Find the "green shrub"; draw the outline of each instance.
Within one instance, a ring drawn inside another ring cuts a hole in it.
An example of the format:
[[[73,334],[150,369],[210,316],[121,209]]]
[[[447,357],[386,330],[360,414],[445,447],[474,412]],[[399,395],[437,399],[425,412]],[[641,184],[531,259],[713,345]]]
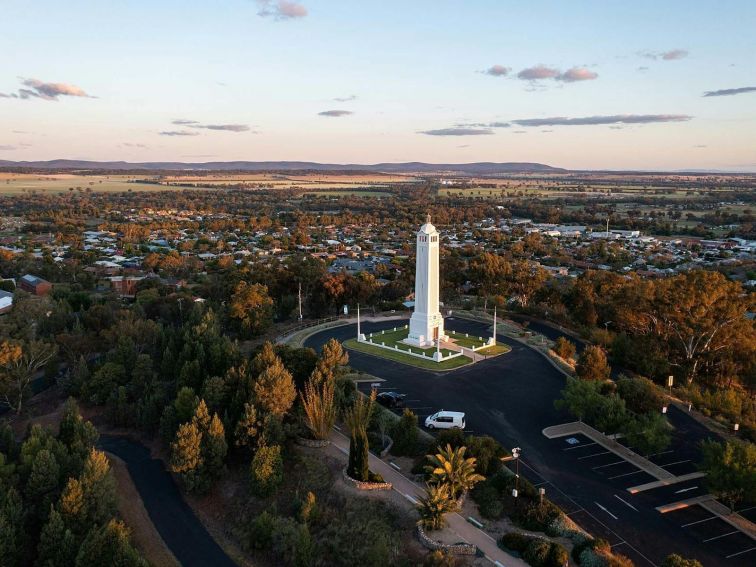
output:
[[[662,564],[662,567],[703,567],[701,563],[697,560],[693,559],[687,559],[677,554],[672,554],[665,558]]]
[[[394,443],[390,452],[397,456],[413,456],[418,454],[418,418],[411,410],[405,409],[400,419],[395,422],[391,430],[391,436]]]
[[[369,470],[368,477],[369,482],[378,483],[384,483],[385,481],[383,477],[379,473],[375,473]]]
[[[549,526],[561,513],[558,507],[547,501],[541,503],[531,503],[526,506],[521,516],[517,519],[518,523],[524,528],[533,531],[537,531],[546,532]]]
[[[427,453],[434,454],[437,452],[439,447],[444,447],[448,444],[455,449],[462,446],[466,446],[466,441],[464,433],[461,429],[452,428],[452,429],[441,430],[437,435],[435,440],[430,443]]]
[[[475,436],[471,435],[466,438],[467,454],[472,457],[476,457],[476,472],[487,477],[499,471],[503,466],[500,458],[508,454],[502,445],[492,437],[487,435],[481,436]]]
[[[547,562],[551,548],[551,543],[545,540],[534,538],[528,544],[523,554],[523,558],[527,563],[533,567],[546,567]]]
[[[599,538],[600,539],[587,539],[581,543],[575,545],[572,550],[572,557],[574,560],[582,565],[581,557],[584,551],[589,550],[610,550],[610,546],[607,541]]]
[[[440,550],[436,550],[427,554],[423,562],[423,567],[455,567],[456,563],[454,556],[447,552]]]
[[[568,564],[569,558],[569,554],[565,547],[558,543],[552,542],[546,562],[546,567],[562,567]]]
[[[246,533],[245,548],[248,549],[268,550],[271,546],[273,533],[278,530],[279,518],[266,510],[257,516],[249,525]]]
[[[631,378],[625,377],[621,377],[616,383],[617,387],[617,393],[625,402],[628,408],[635,413],[642,414],[652,412],[659,412],[663,404],[663,398],[652,381],[643,377]]]
[[[283,464],[281,454],[281,447],[277,445],[260,447],[253,458],[250,469],[251,478],[253,491],[259,496],[264,497],[270,495],[281,482],[283,478]]]
[[[503,535],[499,541],[499,547],[519,553],[523,553],[533,538],[518,532],[508,532]]]
[[[503,505],[499,491],[487,480],[476,485],[471,492],[471,496],[478,506],[479,513],[486,519],[497,519],[501,517],[503,513]]]

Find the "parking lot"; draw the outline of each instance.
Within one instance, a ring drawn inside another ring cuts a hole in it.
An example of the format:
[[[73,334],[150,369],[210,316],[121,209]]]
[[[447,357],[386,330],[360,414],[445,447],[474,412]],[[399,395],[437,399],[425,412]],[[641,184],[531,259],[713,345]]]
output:
[[[753,565],[756,560],[756,542],[701,506],[694,505],[669,512],[663,515],[667,521],[682,529],[686,534],[724,559],[732,565]],[[756,507],[738,511],[745,517],[752,516],[756,511]]]

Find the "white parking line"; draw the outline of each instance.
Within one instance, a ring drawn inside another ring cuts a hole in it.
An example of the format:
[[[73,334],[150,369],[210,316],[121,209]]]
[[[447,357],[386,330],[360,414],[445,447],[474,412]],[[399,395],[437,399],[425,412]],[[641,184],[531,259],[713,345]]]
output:
[[[605,452],[601,452],[589,455],[588,456],[578,457],[578,460],[581,460],[598,456],[609,454],[612,452],[610,451],[603,451]]]
[[[681,461],[680,461],[669,463],[658,465],[659,466],[663,467],[690,462],[692,461],[690,460],[683,460]]]
[[[617,543],[610,546],[612,548],[625,544],[627,543],[625,541],[621,541]]]
[[[711,517],[704,519],[692,522],[682,525],[681,526],[682,528],[701,523],[707,522],[714,519],[718,518],[718,516],[711,516]]]
[[[694,487],[690,487],[675,491],[675,494],[678,494],[686,492],[697,489],[699,487],[697,486],[692,486]]]
[[[665,454],[672,453],[675,451],[673,450],[667,450],[669,451],[665,451],[649,455],[648,455],[647,459],[648,458]]]
[[[599,466],[595,467],[592,467],[593,470],[596,470],[602,468],[613,466],[619,464],[627,462],[626,461],[622,460],[604,465]]]
[[[572,450],[579,449],[587,447],[594,445],[597,445],[596,441],[591,443],[583,444],[570,447],[563,449],[563,451],[567,451]]]
[[[617,499],[630,508],[637,512],[639,510],[623,499],[618,496],[619,495],[614,495]]]
[[[727,559],[746,553],[751,551],[756,550],[756,546],[727,556],[726,557]]]
[[[606,508],[597,502],[594,502],[596,505],[610,516],[616,520],[619,518],[613,514]]]
[[[639,470],[636,471],[632,472],[614,476],[612,477],[607,477],[607,479],[613,479],[620,478],[637,474],[642,473],[645,471]]]
[[[720,535],[710,538],[701,541],[704,543],[725,537],[735,534],[740,533],[739,530],[734,530],[734,531]]]
[[[736,510],[736,513],[740,513],[748,511],[755,509],[756,509],[756,506],[753,506],[751,507],[739,510]]]

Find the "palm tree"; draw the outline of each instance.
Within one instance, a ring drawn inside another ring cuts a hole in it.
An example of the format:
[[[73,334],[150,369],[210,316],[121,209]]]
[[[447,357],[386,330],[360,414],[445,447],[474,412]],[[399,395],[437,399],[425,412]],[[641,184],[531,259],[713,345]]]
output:
[[[470,489],[478,482],[486,478],[475,472],[476,464],[476,458],[472,457],[465,458],[466,447],[453,448],[448,443],[445,448],[441,448],[436,455],[427,455],[430,464],[424,468],[431,476],[431,483],[448,486],[452,498],[457,498]]]
[[[445,484],[434,484],[426,483],[426,495],[419,500],[418,508],[421,518],[419,523],[424,529],[431,530],[441,529],[445,526],[444,514],[458,511],[458,506],[457,502],[452,496],[449,486]]]
[[[334,398],[335,382],[333,378],[327,379],[318,384],[315,370],[305,386],[305,392],[300,394],[305,414],[305,423],[314,438],[320,440],[327,440],[336,418],[336,408],[334,404]]]

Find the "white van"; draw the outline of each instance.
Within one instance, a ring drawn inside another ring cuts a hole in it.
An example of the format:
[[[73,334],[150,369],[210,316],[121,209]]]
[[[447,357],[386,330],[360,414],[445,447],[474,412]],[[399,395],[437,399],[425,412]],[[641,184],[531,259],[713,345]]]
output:
[[[448,429],[455,428],[464,429],[466,425],[465,422],[465,414],[461,412],[449,411],[442,410],[426,418],[425,425],[428,429]]]

